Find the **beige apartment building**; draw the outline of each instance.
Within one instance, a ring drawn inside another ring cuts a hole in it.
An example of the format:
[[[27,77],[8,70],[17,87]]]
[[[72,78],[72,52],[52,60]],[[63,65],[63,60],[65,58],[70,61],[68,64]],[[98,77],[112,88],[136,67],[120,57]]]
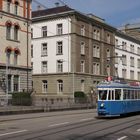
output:
[[[33,33],[32,44],[32,51],[33,79],[33,84],[34,90],[38,99],[39,97],[53,100],[54,99],[64,98],[73,97],[75,91],[82,91],[87,94],[93,91],[95,86],[101,81],[108,76],[114,75],[114,59],[111,59],[111,57],[115,56],[115,33],[116,29],[109,25],[102,19],[91,14],[89,15],[83,14],[77,11],[66,6],[61,6],[54,8],[36,11],[32,11],[32,29]]]
[[[31,7],[31,0],[0,0],[0,52],[0,95],[6,95],[9,93],[15,92],[19,92],[25,90],[30,90],[31,88],[31,65],[30,58],[31,60],[30,53],[30,49],[31,33],[30,29]]]

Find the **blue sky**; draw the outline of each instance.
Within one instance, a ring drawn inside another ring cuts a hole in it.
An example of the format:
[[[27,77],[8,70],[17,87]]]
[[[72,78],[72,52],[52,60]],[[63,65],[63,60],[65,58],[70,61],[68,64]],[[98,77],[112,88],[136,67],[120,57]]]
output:
[[[106,20],[107,23],[115,27],[119,27],[125,25],[125,24],[136,23],[140,23],[140,0],[60,0],[62,1],[72,8],[84,13],[91,13],[102,18]],[[54,3],[59,1],[57,0],[37,0],[44,5],[49,8],[54,7]],[[34,10],[37,6],[33,1],[33,8]]]

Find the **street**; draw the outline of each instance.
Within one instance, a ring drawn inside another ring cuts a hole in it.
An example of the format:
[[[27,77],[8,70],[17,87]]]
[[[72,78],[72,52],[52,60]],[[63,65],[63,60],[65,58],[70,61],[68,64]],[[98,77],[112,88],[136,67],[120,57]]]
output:
[[[0,140],[99,140],[134,140],[139,140],[140,136],[140,115],[137,115],[120,118],[109,119],[97,118],[96,110],[89,109],[91,110],[84,110],[56,112],[39,113],[33,114],[12,115],[10,116],[1,116],[0,119]]]

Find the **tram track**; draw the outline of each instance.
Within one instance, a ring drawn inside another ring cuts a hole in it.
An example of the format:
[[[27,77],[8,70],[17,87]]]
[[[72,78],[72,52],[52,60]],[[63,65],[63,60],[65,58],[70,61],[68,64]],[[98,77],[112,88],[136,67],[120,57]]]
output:
[[[76,123],[70,123],[66,125],[58,126],[60,127],[49,128],[48,127],[45,129],[40,130],[36,132],[35,131],[33,132],[30,131],[24,134],[16,135],[17,136],[12,136],[4,138],[2,139],[4,140],[8,140],[8,139],[12,140],[13,138],[13,140],[18,137],[20,136],[20,139],[24,138],[24,140],[33,140],[38,139],[42,137],[45,137],[58,134],[61,133],[67,132],[70,131],[77,129],[79,129],[94,125],[98,126],[103,125],[105,124],[103,123],[108,123],[109,121],[109,125],[110,124],[115,122],[113,121],[117,119],[99,119],[101,120],[94,119],[96,120],[92,120],[86,121],[81,123],[80,121]],[[102,136],[97,137],[97,139],[102,139],[100,138],[106,137],[115,133],[134,126],[135,124],[136,126],[136,119],[131,119],[133,120],[129,120],[122,123],[123,122],[118,123],[114,125],[114,124],[110,126],[102,128],[103,129],[93,130],[87,133],[85,133],[81,135],[76,137],[74,140],[77,140],[84,137],[88,136],[92,134],[96,134],[100,132],[103,132],[109,129],[110,129],[114,130],[112,129],[116,127],[121,127],[123,128],[106,134]],[[124,126],[124,124],[126,124],[129,126]],[[118,119],[116,120],[120,120],[122,119]],[[59,130],[57,129],[59,128]],[[128,125],[129,124],[131,125]]]

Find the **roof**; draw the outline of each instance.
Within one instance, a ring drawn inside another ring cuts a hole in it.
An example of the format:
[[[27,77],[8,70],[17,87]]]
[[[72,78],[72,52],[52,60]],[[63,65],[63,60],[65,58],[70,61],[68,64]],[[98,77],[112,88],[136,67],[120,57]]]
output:
[[[38,17],[45,16],[53,14],[66,12],[70,11],[74,10],[73,9],[67,6],[60,6],[58,7],[47,9],[35,11],[32,12],[32,18]]]

